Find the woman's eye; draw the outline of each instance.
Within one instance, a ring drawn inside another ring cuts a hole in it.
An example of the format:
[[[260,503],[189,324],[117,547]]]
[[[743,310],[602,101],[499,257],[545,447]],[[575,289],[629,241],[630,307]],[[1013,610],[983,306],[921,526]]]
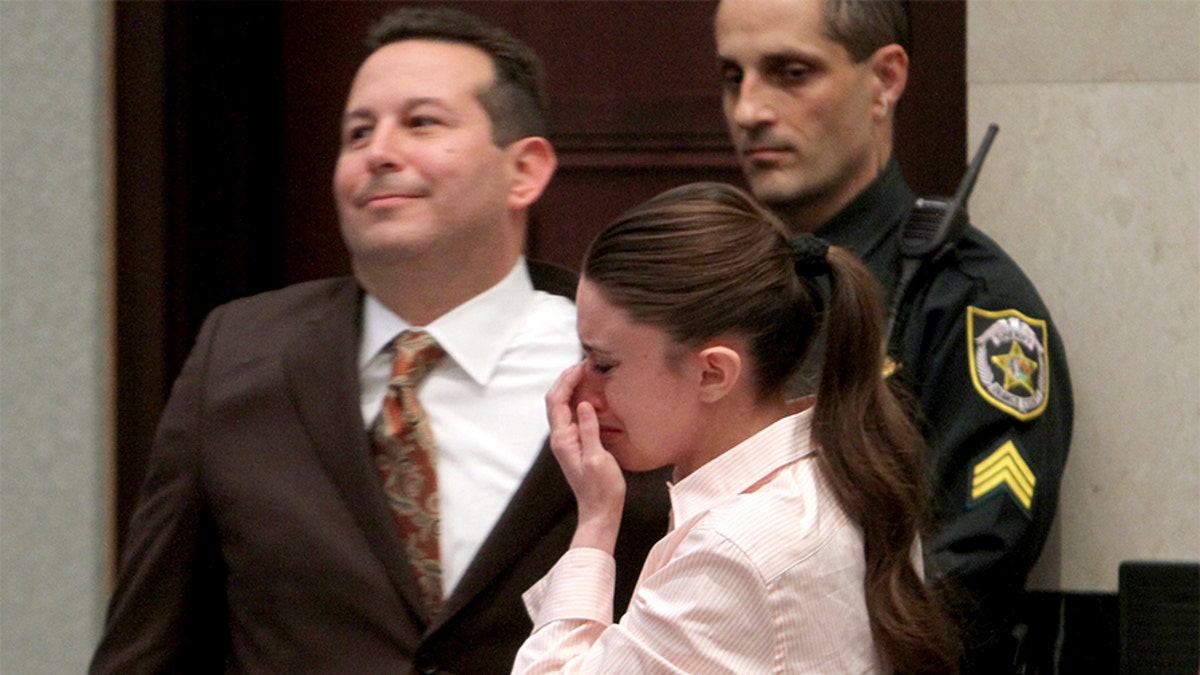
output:
[[[591,369],[596,373],[602,375],[606,374],[612,370],[615,366],[614,364],[603,362],[593,361],[591,364]]]

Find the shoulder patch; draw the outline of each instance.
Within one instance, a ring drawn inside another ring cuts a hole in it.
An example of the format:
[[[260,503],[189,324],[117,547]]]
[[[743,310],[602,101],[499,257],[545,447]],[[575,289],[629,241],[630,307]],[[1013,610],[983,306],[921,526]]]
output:
[[[1015,444],[1012,440],[1008,440],[992,453],[974,465],[972,477],[971,502],[976,503],[996,491],[1005,490],[1028,513],[1031,507],[1036,485],[1036,478]]]
[[[986,402],[1021,420],[1031,420],[1040,415],[1047,405],[1050,385],[1047,349],[1048,332],[1046,321],[1030,318],[1016,310],[990,311],[969,306],[967,310],[967,330],[969,365],[974,386]]]

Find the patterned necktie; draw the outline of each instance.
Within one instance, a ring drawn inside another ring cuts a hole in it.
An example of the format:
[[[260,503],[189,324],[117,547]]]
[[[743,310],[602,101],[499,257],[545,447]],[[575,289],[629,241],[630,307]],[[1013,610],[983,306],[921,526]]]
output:
[[[435,614],[442,600],[439,535],[440,531],[436,462],[436,447],[428,419],[417,401],[416,387],[446,353],[429,334],[418,331],[406,331],[398,336],[391,346],[395,354],[392,377],[379,415],[372,429],[375,451],[375,463],[410,562],[426,603],[427,617]]]

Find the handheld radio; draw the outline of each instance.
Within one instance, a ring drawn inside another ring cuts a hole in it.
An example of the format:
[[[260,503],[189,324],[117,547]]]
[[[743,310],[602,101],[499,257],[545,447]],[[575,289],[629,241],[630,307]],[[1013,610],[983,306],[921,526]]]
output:
[[[909,216],[898,231],[898,247],[902,255],[901,274],[889,302],[886,345],[890,345],[898,313],[909,286],[923,265],[939,258],[952,249],[969,225],[966,203],[981,170],[982,164],[999,127],[992,122],[988,127],[980,146],[961,180],[954,197],[948,202],[934,198],[918,198],[914,204]]]

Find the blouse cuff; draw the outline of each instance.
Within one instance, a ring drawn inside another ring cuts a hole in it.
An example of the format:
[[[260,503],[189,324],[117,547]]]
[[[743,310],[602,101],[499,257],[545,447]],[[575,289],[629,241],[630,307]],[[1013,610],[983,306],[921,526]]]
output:
[[[535,631],[548,623],[561,620],[576,620],[593,621],[607,625],[613,623],[613,599],[616,571],[615,560],[611,554],[595,548],[580,547],[569,549],[548,573],[522,596]]]

